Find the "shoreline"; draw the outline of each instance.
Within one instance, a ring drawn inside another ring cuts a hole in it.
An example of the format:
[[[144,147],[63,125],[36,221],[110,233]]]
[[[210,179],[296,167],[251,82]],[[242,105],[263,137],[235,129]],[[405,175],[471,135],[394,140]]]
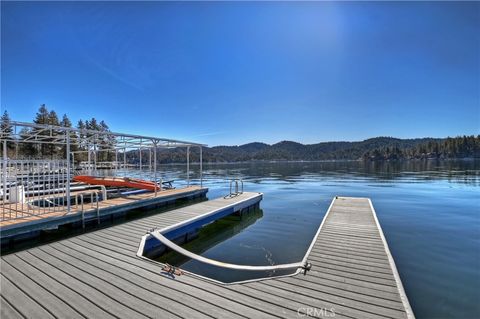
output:
[[[381,160],[365,160],[361,159],[355,160],[351,159],[339,160],[254,160],[246,161],[224,162],[208,162],[204,161],[202,165],[214,165],[223,164],[227,165],[242,164],[253,164],[260,163],[258,164],[271,163],[327,163],[360,162],[377,163],[386,162],[390,163],[403,162],[407,162],[434,161],[480,161],[480,158],[475,158],[429,158],[419,159],[415,158],[409,159],[403,159]],[[175,162],[171,163],[158,163],[158,165],[169,165],[173,166],[178,165],[185,165],[187,162]],[[190,165],[199,165],[199,162],[190,162]]]

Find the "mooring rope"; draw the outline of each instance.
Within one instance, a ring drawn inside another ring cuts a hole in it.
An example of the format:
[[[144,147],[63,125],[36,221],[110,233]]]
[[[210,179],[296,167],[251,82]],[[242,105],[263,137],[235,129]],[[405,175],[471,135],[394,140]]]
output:
[[[242,265],[227,263],[207,258],[193,253],[177,245],[165,237],[157,231],[152,231],[150,234],[171,249],[185,256],[203,263],[225,268],[238,270],[257,271],[270,271],[284,269],[296,269],[300,268],[304,270],[304,274],[305,272],[311,269],[311,264],[307,262],[300,262],[267,266],[258,266]]]

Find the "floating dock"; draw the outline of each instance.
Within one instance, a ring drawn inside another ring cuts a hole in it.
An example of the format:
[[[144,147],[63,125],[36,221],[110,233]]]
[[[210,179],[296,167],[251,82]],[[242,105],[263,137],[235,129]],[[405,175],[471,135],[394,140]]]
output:
[[[2,245],[6,245],[11,241],[30,237],[43,230],[55,228],[66,225],[76,223],[81,226],[82,222],[86,222],[94,220],[99,221],[107,218],[109,219],[135,209],[149,209],[173,203],[178,200],[190,200],[195,198],[204,197],[209,189],[196,186],[189,187],[161,191],[156,194],[151,192],[121,196],[101,201],[90,204],[85,204],[83,214],[78,212],[82,209],[79,205],[72,205],[72,213],[68,214],[65,208],[58,208],[54,211],[46,213],[41,212],[45,209],[40,207],[36,208],[29,207],[27,212],[27,205],[13,204],[5,204],[5,209],[10,210],[10,214],[17,215],[18,218],[2,221],[0,221],[0,230]],[[72,196],[76,193],[72,191]]]
[[[187,275],[172,278],[162,275],[162,266],[136,257],[140,239],[148,229],[155,227],[167,227],[206,214],[231,208],[236,211],[250,208],[261,200],[262,194],[246,192],[235,197],[217,199],[185,207],[23,251],[1,257],[1,281],[0,306],[2,318],[210,318],[295,318],[302,317],[369,318],[414,318],[393,260],[370,199],[338,197],[333,200],[307,254],[312,267],[307,274],[232,285],[221,285]]]

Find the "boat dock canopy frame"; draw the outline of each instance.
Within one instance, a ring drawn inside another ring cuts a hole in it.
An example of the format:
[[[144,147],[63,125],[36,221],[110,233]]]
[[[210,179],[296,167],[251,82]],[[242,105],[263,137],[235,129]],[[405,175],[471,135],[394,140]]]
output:
[[[146,136],[106,131],[92,130],[50,125],[46,125],[24,122],[14,121],[10,121],[9,124],[12,128],[13,132],[9,133],[2,131],[0,133],[0,140],[17,143],[31,142],[32,143],[42,143],[62,145],[75,145],[82,146],[89,145],[92,147],[97,146],[102,142],[102,138],[108,137],[113,139],[114,149],[132,149],[153,147],[166,148],[187,147],[192,146],[205,147],[205,144],[180,140],[157,137]],[[71,137],[75,134],[74,138]]]
[[[66,180],[71,181],[75,153],[88,152],[88,166],[91,170],[92,157],[93,153],[93,167],[96,172],[96,157],[97,152],[110,151],[115,152],[115,162],[118,163],[119,150],[123,155],[123,165],[127,167],[127,151],[138,151],[140,155],[140,168],[142,168],[142,150],[149,150],[149,161],[153,175],[153,180],[157,182],[157,149],[186,148],[187,178],[187,186],[190,186],[190,147],[199,147],[200,188],[203,184],[203,169],[202,148],[205,144],[174,139],[113,132],[106,130],[94,130],[60,126],[14,121],[8,121],[9,130],[0,130],[0,142],[3,155],[1,161],[2,167],[0,171],[3,203],[7,203],[7,190],[8,166],[12,159],[7,156],[7,143],[13,143],[15,150],[15,159],[18,159],[18,144],[23,143],[44,144],[64,146],[66,165]],[[66,183],[65,190],[66,197],[70,199],[70,183]],[[67,200],[67,212],[71,213],[71,203]],[[74,145],[79,147],[82,151],[74,150]],[[108,151],[104,148],[108,144]]]

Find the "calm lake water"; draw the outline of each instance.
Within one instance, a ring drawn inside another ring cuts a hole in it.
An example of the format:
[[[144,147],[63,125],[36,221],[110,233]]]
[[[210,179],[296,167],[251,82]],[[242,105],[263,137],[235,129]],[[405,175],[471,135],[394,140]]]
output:
[[[226,221],[210,230],[202,237],[210,241],[208,245],[200,247],[193,245],[201,254],[210,258],[240,264],[274,264],[301,261],[333,197],[337,195],[371,197],[410,301],[417,318],[480,318],[480,161],[412,161],[395,163],[324,162],[320,163],[263,163],[204,165],[204,185],[210,188],[208,198],[216,198],[228,194],[228,178],[242,178],[245,183],[245,190],[264,193],[260,212],[256,212],[240,223]],[[181,260],[182,268],[205,275],[214,275],[222,281],[222,274],[211,274],[212,270],[194,261]],[[162,176],[166,179],[185,179],[185,168],[180,166],[162,166]],[[197,172],[199,167],[194,167],[193,177]],[[219,233],[216,239],[211,233]]]

